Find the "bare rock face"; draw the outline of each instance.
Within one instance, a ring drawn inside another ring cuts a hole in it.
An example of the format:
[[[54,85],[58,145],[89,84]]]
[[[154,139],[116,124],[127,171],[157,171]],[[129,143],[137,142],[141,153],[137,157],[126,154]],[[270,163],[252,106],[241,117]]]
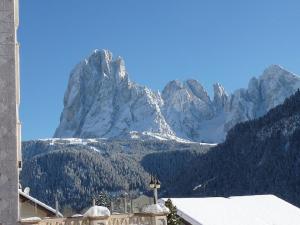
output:
[[[176,81],[172,81],[167,84],[162,93],[162,97],[164,101],[163,112],[166,120],[172,128],[176,134],[182,138],[193,140],[199,140],[201,136],[200,130],[201,128],[201,122],[212,119],[214,116],[214,108],[213,104],[205,90],[199,82],[195,80],[188,80],[184,82]]]
[[[225,90],[225,89],[221,84],[217,83],[213,85],[214,93],[214,105],[216,109],[217,112],[221,111],[226,110],[228,109],[229,97],[229,96]]]
[[[272,108],[280,104],[300,87],[300,78],[277,65],[273,65],[266,69],[260,77],[251,79],[247,89],[239,89],[229,96],[221,83],[213,84],[214,96],[212,100],[204,88],[197,80],[175,81],[169,82],[163,90],[161,94],[139,85],[129,80],[122,57],[113,58],[112,53],[106,50],[95,50],[89,57],[78,64],[71,73],[67,90],[64,99],[64,107],[59,125],[53,137],[107,138],[125,138],[134,135],[139,137],[147,135],[168,138],[183,138],[191,141],[220,142],[224,140],[229,129],[238,123],[262,116]]]

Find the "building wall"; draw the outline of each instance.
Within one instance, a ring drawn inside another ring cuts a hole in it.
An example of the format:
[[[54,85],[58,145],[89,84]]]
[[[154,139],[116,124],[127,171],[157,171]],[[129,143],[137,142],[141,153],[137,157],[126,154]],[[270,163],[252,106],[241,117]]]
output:
[[[52,214],[51,214],[45,210],[42,209],[36,205],[29,201],[27,201],[25,202],[20,203],[21,209],[20,207],[20,212],[21,218],[38,217],[43,218],[52,216],[56,216]]]
[[[20,158],[20,137],[19,135],[20,125],[18,117],[19,99],[19,48],[16,39],[16,30],[18,26],[18,0],[0,0],[0,225],[13,225],[17,224],[18,218],[18,162]]]

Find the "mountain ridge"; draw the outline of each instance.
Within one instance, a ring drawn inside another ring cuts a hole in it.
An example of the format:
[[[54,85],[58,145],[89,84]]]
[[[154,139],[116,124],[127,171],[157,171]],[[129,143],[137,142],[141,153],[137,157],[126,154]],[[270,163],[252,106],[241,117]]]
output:
[[[121,57],[113,58],[112,53],[107,50],[95,50],[89,57],[83,60],[72,70],[64,99],[64,108],[61,116],[60,123],[55,132],[54,137],[103,138],[116,138],[128,136],[131,132],[144,133],[151,133],[164,138],[179,138],[191,141],[217,143],[222,142],[225,138],[228,130],[238,123],[260,117],[272,108],[280,104],[300,87],[300,77],[277,65],[270,65],[259,78],[254,77],[249,81],[248,88],[241,88],[229,95],[220,83],[213,84],[214,96],[210,97],[204,87],[197,80],[191,79],[184,81],[173,80],[167,83],[162,93],[153,91],[145,86],[140,85],[130,80],[125,67],[125,62]]]

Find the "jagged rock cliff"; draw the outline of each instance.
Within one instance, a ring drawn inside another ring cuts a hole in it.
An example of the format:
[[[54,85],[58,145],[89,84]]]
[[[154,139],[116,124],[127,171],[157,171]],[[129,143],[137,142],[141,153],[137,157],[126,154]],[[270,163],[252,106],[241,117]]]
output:
[[[93,54],[88,58],[79,63],[71,73],[67,90],[64,99],[64,109],[61,115],[61,122],[55,133],[54,137],[117,137],[125,135],[131,131],[161,133],[167,135],[173,135],[172,130],[166,122],[162,114],[161,109],[163,102],[159,94],[152,91],[146,87],[138,85],[128,79],[128,75],[126,71],[124,61],[119,57],[114,60],[111,53],[105,50],[95,50]]]

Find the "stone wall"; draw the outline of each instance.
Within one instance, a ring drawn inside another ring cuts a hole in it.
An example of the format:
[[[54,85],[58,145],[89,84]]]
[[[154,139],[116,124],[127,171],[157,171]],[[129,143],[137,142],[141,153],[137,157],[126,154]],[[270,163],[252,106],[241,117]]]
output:
[[[167,225],[167,214],[144,214],[138,213],[136,214],[115,214],[108,217],[99,217],[89,218],[78,217],[70,218],[51,218],[40,220],[42,219],[34,218],[24,219],[21,221],[21,225],[58,225],[56,224],[63,225]]]
[[[17,224],[18,218],[18,171],[20,156],[20,125],[18,117],[19,99],[19,47],[16,38],[16,30],[18,26],[18,0],[0,0],[0,225],[13,225]]]

